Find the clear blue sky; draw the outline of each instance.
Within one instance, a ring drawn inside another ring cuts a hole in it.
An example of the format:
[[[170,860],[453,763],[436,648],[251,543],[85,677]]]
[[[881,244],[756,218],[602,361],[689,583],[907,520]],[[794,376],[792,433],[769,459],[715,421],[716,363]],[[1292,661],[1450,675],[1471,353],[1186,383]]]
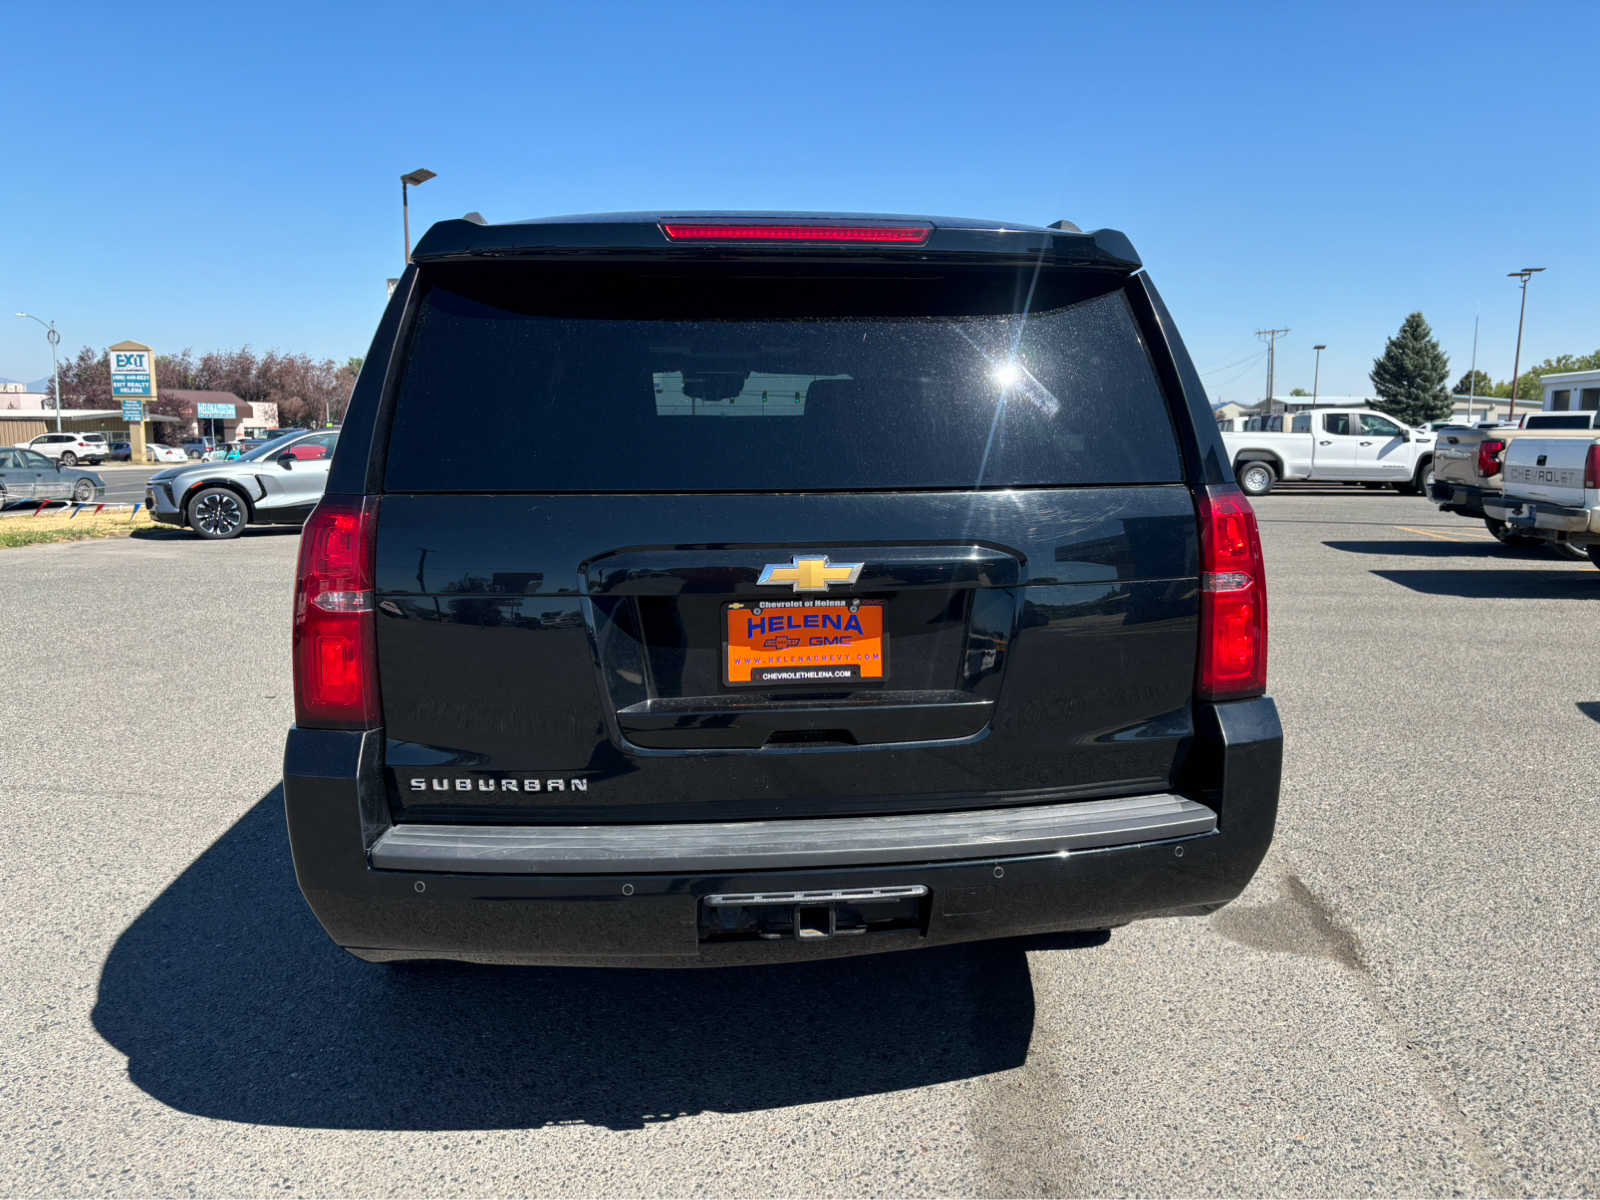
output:
[[[1451,357],[1452,377],[1468,369],[1474,313],[1482,313],[1479,367],[1509,377],[1517,315],[1513,268],[1548,266],[1532,285],[1523,361],[1600,347],[1600,102],[1591,54],[1600,38],[1600,6],[1591,1],[1538,4],[856,4],[646,4],[205,5],[8,5],[0,213],[0,375],[29,380],[48,373],[49,352],[39,327],[8,315],[21,308],[58,321],[68,351],[133,337],[166,351],[252,345],[338,358],[364,353],[401,250],[398,174],[425,165],[440,176],[413,193],[413,230],[476,208],[492,220],[581,211],[644,208],[810,208],[966,215],[1118,227],[1130,234],[1175,314],[1214,398],[1252,399],[1264,389],[1260,364],[1213,371],[1260,351],[1253,329],[1290,326],[1279,353],[1278,391],[1311,384],[1312,343],[1323,342],[1322,391],[1365,392],[1371,360],[1410,310],[1423,310]]]

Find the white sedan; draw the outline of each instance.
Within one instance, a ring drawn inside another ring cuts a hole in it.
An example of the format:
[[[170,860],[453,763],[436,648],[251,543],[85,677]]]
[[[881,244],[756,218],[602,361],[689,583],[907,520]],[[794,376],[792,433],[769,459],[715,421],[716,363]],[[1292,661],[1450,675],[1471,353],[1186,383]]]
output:
[[[182,449],[159,443],[149,443],[146,447],[146,461],[158,463],[186,463],[189,459]]]

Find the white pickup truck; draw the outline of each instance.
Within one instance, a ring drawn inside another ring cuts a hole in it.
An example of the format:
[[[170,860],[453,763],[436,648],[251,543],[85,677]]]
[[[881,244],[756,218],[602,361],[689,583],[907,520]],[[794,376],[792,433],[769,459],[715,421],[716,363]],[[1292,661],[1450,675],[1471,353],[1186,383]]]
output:
[[[1292,415],[1286,432],[1250,431],[1221,433],[1241,489],[1252,497],[1267,494],[1277,480],[1359,482],[1375,486],[1388,484],[1407,494],[1426,494],[1431,478],[1435,438],[1432,432],[1410,428],[1381,413],[1367,409],[1317,409]]]
[[[1503,521],[1508,529],[1526,537],[1584,550],[1596,566],[1600,566],[1600,436],[1585,438],[1561,437],[1521,437],[1510,443],[1506,451],[1500,495],[1483,499],[1484,512],[1490,519]]]

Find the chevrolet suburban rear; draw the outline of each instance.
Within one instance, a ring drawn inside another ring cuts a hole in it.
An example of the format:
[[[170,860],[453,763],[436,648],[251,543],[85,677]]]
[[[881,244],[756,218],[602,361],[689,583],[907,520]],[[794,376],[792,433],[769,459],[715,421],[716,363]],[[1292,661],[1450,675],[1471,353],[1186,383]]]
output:
[[[800,214],[617,214],[498,225],[445,221],[422,238],[381,322],[353,395],[324,496],[303,533],[294,616],[295,721],[285,750],[284,789],[295,870],[308,903],[332,939],[361,958],[669,967],[761,963],[1118,926],[1138,918],[1209,913],[1241,893],[1270,844],[1280,783],[1281,727],[1266,688],[1267,599],[1260,542],[1187,351],[1128,240],[1119,233],[983,221]],[[485,448],[481,429],[516,429],[517,454]]]

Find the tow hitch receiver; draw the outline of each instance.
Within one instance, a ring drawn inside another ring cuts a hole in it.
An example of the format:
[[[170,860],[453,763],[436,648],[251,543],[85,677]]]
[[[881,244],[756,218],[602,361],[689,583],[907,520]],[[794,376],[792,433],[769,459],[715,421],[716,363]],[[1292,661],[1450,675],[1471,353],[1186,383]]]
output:
[[[706,895],[701,908],[700,937],[701,942],[749,940],[815,940],[893,930],[925,929],[926,901],[930,890],[924,885],[902,885],[877,888],[857,888],[804,891]]]

